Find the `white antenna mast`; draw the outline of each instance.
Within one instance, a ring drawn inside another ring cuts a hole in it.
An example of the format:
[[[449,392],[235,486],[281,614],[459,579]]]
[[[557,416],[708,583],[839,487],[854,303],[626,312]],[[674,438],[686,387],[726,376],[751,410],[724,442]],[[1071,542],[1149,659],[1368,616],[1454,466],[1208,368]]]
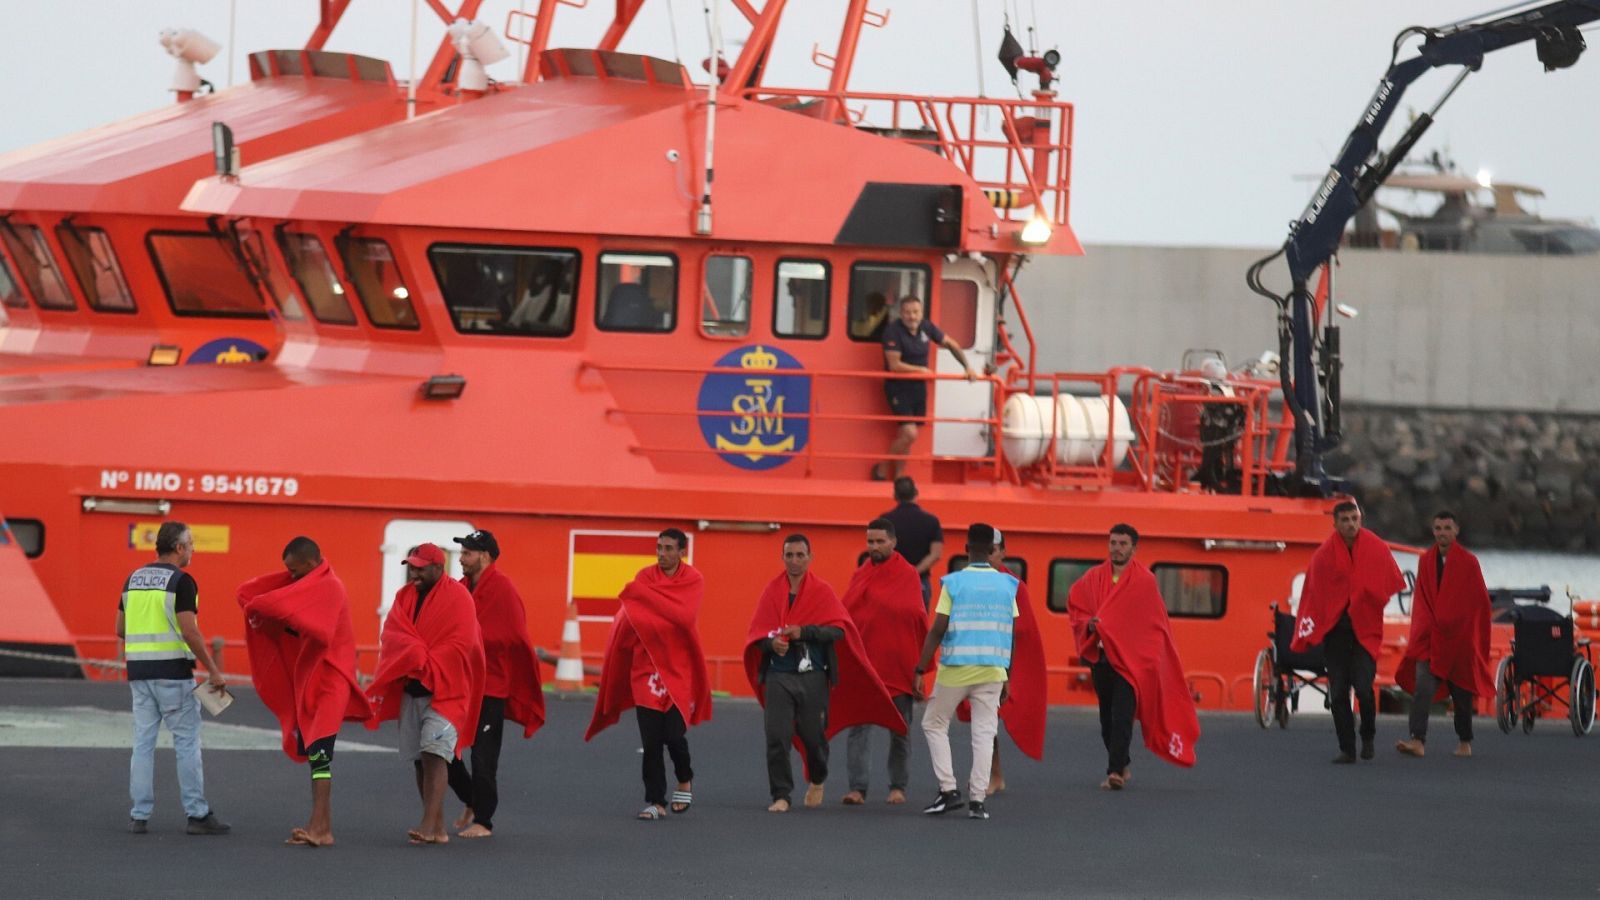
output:
[[[695,232],[700,235],[710,235],[712,231],[712,199],[714,131],[720,84],[721,41],[720,24],[720,0],[708,0],[703,6],[706,15],[710,48],[709,78],[707,92],[707,102],[703,186],[696,223]]]

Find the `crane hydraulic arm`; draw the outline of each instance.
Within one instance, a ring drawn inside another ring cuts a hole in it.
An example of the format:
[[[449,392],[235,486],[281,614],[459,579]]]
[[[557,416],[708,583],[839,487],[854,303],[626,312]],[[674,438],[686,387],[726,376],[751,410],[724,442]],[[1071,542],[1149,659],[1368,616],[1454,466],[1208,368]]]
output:
[[[1327,493],[1332,487],[1322,465],[1322,454],[1339,442],[1339,335],[1330,318],[1319,341],[1316,336],[1318,307],[1309,289],[1311,275],[1335,255],[1346,225],[1428,130],[1437,112],[1470,73],[1479,69],[1486,54],[1532,40],[1546,71],[1570,67],[1586,47],[1578,26],[1600,19],[1600,0],[1560,0],[1538,4],[1522,3],[1487,14],[1493,18],[1466,20],[1437,28],[1409,27],[1396,36],[1390,63],[1373,96],[1303,213],[1291,224],[1288,238],[1279,250],[1251,265],[1246,280],[1251,290],[1274,301],[1279,310],[1280,369],[1284,395],[1295,417],[1296,472],[1303,490]],[[1389,151],[1379,148],[1380,137],[1408,87],[1427,71],[1454,65],[1461,69],[1430,110],[1416,117]],[[1292,286],[1287,296],[1270,291],[1261,281],[1261,272],[1280,255],[1287,261]],[[1400,60],[1402,47],[1415,35],[1423,38],[1414,56]]]

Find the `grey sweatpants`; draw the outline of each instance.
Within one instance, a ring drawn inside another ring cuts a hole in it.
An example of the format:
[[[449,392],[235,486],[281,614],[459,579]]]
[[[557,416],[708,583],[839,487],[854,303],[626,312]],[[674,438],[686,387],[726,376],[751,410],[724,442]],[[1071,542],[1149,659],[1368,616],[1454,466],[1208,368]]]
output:
[[[871,765],[870,756],[872,731],[877,730],[879,726],[859,725],[851,727],[848,732],[847,761],[850,789],[866,794],[869,786]],[[905,791],[908,783],[908,736],[890,733],[888,763],[889,789]],[[911,695],[896,695],[892,699],[902,718],[909,728],[912,715],[913,699]]]

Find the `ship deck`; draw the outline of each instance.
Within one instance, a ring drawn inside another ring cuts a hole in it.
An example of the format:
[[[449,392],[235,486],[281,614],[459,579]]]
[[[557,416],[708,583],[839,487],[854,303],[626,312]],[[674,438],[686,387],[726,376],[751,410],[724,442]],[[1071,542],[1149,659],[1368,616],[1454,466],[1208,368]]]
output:
[[[279,843],[308,814],[307,774],[278,753],[275,723],[247,688],[221,720],[207,719],[206,785],[214,810],[235,829],[226,839],[184,836],[170,749],[157,752],[157,811],[147,836],[126,835],[127,693],[120,683],[0,680],[0,760],[6,802],[0,805],[7,894],[19,897],[169,896],[174,890],[221,897],[535,896],[772,896],[1405,897],[1594,896],[1600,885],[1592,859],[1593,789],[1600,735],[1576,740],[1564,720],[1543,720],[1532,735],[1502,735],[1490,720],[1478,719],[1477,757],[1453,759],[1454,737],[1446,717],[1432,722],[1434,757],[1401,759],[1391,746],[1405,727],[1400,717],[1381,717],[1377,761],[1346,767],[1328,765],[1335,748],[1330,719],[1301,715],[1284,731],[1262,732],[1247,714],[1203,714],[1199,766],[1187,771],[1166,766],[1136,746],[1131,788],[1115,795],[1097,790],[1104,757],[1091,711],[1051,710],[1045,763],[1033,763],[1005,744],[1008,790],[990,801],[991,821],[922,816],[915,810],[933,792],[925,745],[913,732],[911,804],[893,809],[882,804],[882,737],[875,747],[877,792],[863,809],[838,805],[846,788],[844,737],[836,738],[826,806],[775,817],[767,812],[760,709],[749,701],[719,700],[714,720],[689,734],[698,777],[693,811],[652,824],[631,819],[642,803],[637,736],[630,716],[586,746],[580,738],[592,708],[587,698],[550,699],[550,724],[529,742],[508,737],[501,763],[501,805],[494,839],[410,847],[403,836],[419,815],[411,773],[393,754],[393,724],[376,733],[347,725],[335,761],[336,848],[315,851]],[[957,769],[964,769],[964,725],[957,728]]]

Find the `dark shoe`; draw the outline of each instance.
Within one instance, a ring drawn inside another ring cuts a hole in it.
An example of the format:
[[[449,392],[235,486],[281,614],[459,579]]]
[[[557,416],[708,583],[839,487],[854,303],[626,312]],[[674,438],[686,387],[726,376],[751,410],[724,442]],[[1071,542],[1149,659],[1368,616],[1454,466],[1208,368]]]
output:
[[[939,792],[934,801],[923,809],[922,813],[936,815],[962,808],[965,804],[956,790]]]
[[[990,818],[983,801],[971,801],[968,806],[968,818],[985,820]]]
[[[231,833],[231,827],[216,818],[214,812],[208,812],[205,817],[197,819],[192,817],[188,818],[186,833],[190,835],[225,835]]]
[[[1356,761],[1355,756],[1349,753],[1342,752],[1332,759],[1330,763],[1337,764],[1352,764]]]
[[[1375,741],[1371,738],[1363,738],[1360,756],[1361,760],[1370,760],[1374,759],[1375,753]]]
[[[127,829],[128,832],[134,834],[144,834],[148,832],[148,825],[147,820],[139,819],[130,819]]]

